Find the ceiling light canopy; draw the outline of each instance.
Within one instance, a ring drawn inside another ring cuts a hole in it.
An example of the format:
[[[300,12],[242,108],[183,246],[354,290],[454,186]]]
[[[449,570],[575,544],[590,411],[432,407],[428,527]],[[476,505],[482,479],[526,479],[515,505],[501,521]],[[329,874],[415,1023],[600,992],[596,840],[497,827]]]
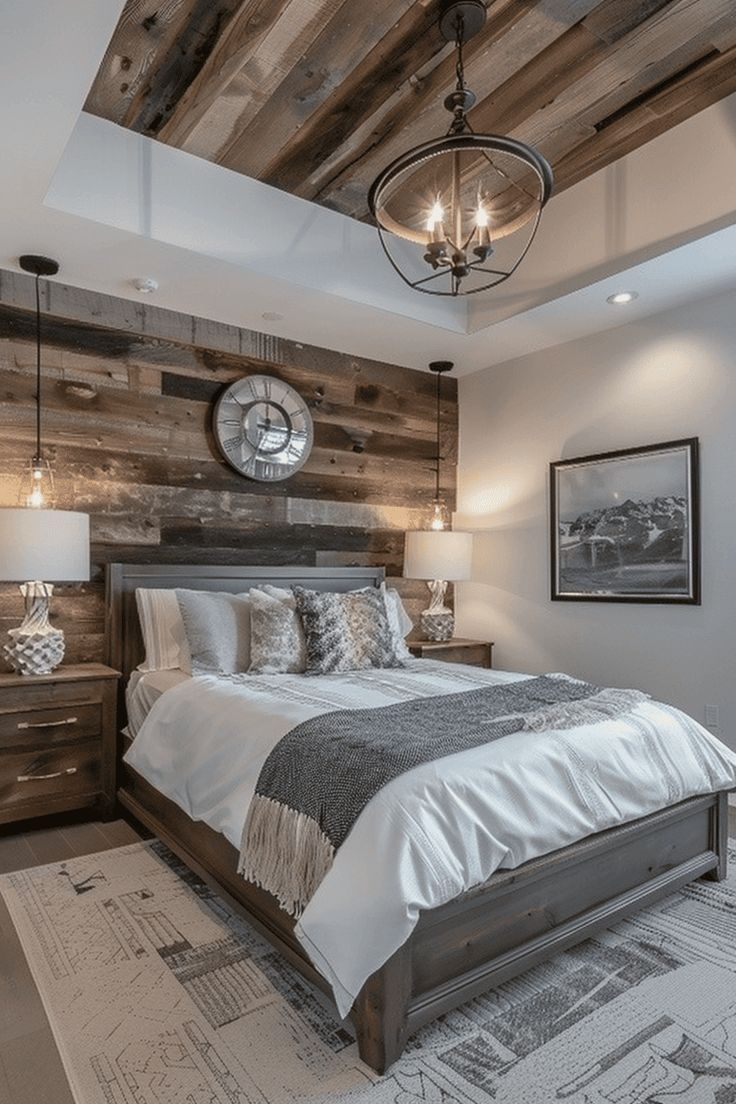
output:
[[[484,27],[487,11],[481,0],[449,0],[443,6],[439,27],[446,40],[455,42],[457,54],[457,85],[443,103],[453,117],[447,134],[409,150],[380,173],[370,188],[368,200],[386,256],[402,279],[414,289],[431,294],[449,296],[472,294],[494,287],[511,276],[528,251],[553,188],[553,173],[546,159],[533,148],[511,137],[474,133],[466,115],[477,99],[464,83],[463,48],[467,41]],[[414,243],[429,272],[416,276],[416,264],[407,263],[406,252],[396,248],[395,237]]]

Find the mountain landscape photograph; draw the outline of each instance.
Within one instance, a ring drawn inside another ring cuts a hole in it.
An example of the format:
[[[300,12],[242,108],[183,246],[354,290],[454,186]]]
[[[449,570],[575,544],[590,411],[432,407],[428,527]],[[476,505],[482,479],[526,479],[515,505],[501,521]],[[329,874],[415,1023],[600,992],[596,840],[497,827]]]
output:
[[[553,550],[553,597],[692,601],[695,593],[696,569],[693,496],[696,455],[690,441],[675,445],[590,457],[552,464]]]

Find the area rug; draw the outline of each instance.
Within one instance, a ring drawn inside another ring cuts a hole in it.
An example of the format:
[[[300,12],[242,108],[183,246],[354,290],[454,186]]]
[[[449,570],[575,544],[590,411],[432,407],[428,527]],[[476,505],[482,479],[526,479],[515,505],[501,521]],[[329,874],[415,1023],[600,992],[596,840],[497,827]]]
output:
[[[388,1075],[380,1079],[360,1062],[352,1034],[272,948],[156,840],[0,877],[0,886],[43,1000],[77,1104],[478,1104],[492,1100],[505,1104],[736,1104],[736,873],[722,884],[699,882],[423,1029]]]

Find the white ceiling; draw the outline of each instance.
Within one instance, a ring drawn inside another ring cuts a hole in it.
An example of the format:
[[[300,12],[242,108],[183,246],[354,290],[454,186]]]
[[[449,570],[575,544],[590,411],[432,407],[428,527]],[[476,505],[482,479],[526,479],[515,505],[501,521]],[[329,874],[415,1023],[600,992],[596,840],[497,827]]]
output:
[[[432,359],[452,359],[459,375],[671,307],[681,301],[736,287],[736,142],[736,96],[715,106],[549,202],[538,238],[518,274],[503,287],[470,300],[443,300],[410,291],[387,265],[373,228],[82,113],[81,108],[118,17],[123,0],[10,0],[0,6],[0,129],[5,154],[0,186],[0,267],[15,268],[20,252],[43,252],[59,259],[65,283],[133,299],[141,298],[131,279],[151,274],[161,285],[151,300],[157,305],[360,355],[422,368]],[[605,297],[622,287],[636,288],[640,297],[626,308],[609,306]],[[686,169],[704,154],[713,164],[695,181]]]

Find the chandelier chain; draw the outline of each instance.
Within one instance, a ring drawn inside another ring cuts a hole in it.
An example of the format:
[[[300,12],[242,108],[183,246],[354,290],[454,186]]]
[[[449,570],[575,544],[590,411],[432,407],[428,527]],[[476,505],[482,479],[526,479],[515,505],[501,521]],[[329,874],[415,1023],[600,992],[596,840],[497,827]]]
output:
[[[464,67],[463,56],[464,34],[464,19],[461,13],[458,13],[456,24],[456,38],[455,42],[456,48],[456,65],[457,91],[465,91]]]
[[[34,461],[41,461],[41,388],[42,384],[41,361],[41,323],[40,300],[40,273],[36,273],[35,278],[36,328],[36,449]]]

